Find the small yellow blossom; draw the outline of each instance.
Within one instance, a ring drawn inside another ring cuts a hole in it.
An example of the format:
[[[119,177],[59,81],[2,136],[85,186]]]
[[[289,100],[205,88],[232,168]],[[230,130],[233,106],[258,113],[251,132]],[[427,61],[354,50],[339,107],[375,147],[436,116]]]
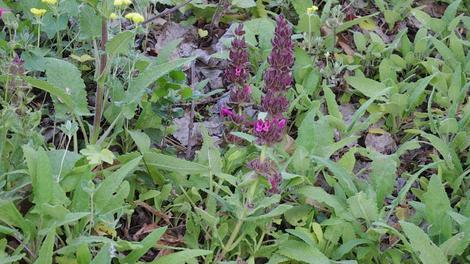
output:
[[[38,17],[42,17],[47,11],[48,10],[44,9],[31,8],[30,11],[34,16]]]
[[[54,5],[59,1],[55,0],[41,0],[43,4],[44,3],[52,5]]]
[[[315,13],[318,9],[318,7],[314,5],[311,7],[307,8],[307,15],[313,15],[313,13]]]
[[[114,0],[114,6],[127,6],[133,3],[132,2],[131,0],[130,0]]]
[[[144,20],[145,20],[143,16],[138,13],[132,12],[134,13],[129,13],[124,17],[126,18],[133,21],[134,23],[138,24],[144,22]]]
[[[111,13],[109,17],[111,20],[114,20],[118,18],[119,16],[115,13]]]

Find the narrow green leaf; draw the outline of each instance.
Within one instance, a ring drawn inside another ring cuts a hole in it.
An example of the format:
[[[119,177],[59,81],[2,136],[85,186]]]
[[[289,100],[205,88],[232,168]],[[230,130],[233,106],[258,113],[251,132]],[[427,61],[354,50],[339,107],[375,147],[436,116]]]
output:
[[[169,263],[176,264],[184,264],[197,257],[211,254],[213,252],[208,250],[192,249],[185,249],[185,250],[174,253],[164,256],[158,258],[152,262],[150,263],[153,264],[165,264]]]
[[[122,259],[121,263],[125,263],[132,264],[137,262],[139,258],[143,256],[150,248],[155,247],[156,247],[157,243],[160,238],[165,232],[167,228],[168,227],[161,227],[159,228],[154,230],[141,241],[140,244],[142,247],[134,250],[130,253],[124,258]]]
[[[56,233],[55,229],[52,229],[47,235],[46,239],[43,242],[39,251],[38,259],[33,263],[35,264],[48,264],[53,263],[53,253],[55,238]]]
[[[386,87],[384,84],[368,78],[361,76],[350,76],[345,78],[348,84],[352,86],[352,87],[360,92],[370,98],[374,98],[379,96],[382,95]]]
[[[345,192],[349,194],[350,195],[357,193],[357,189],[355,185],[354,184],[353,180],[355,176],[346,171],[346,170],[339,165],[330,160],[329,159],[316,156],[312,156],[312,159],[318,163],[322,165],[327,167],[332,173],[334,177],[338,180],[339,184],[344,188],[345,188]]]
[[[188,174],[196,174],[201,173],[208,172],[208,167],[204,165],[167,155],[151,152],[147,152],[144,156],[147,165],[155,166],[160,169],[174,172],[178,172]]]
[[[96,190],[94,197],[94,201],[97,210],[101,210],[105,208],[105,207],[110,201],[109,199],[112,197],[114,192],[116,192],[126,176],[127,176],[137,167],[140,162],[142,157],[139,156],[123,165],[123,166],[111,174],[106,177],[101,183]]]

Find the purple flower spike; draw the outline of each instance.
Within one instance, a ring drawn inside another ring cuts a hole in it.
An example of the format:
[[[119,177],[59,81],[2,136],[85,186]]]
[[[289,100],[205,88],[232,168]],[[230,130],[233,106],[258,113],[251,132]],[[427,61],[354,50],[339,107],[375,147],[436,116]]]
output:
[[[290,86],[292,82],[291,68],[294,62],[293,43],[291,39],[292,31],[286,20],[283,16],[279,16],[276,27],[274,37],[272,41],[273,48],[268,60],[270,66],[267,70],[264,77],[266,94],[272,90],[276,92],[285,92]]]
[[[271,120],[258,120],[255,125],[255,136],[257,136],[259,144],[271,145],[281,141],[283,137],[285,124],[285,120],[283,119],[281,120],[275,119]]]
[[[239,87],[243,87],[246,83],[249,75],[249,63],[248,56],[247,45],[244,38],[244,33],[243,26],[244,25],[240,24],[235,31],[236,38],[232,42],[232,46],[229,53],[229,58],[230,60],[228,68],[225,71],[225,75],[224,75],[226,82],[230,85],[234,85]]]
[[[231,109],[225,107],[221,107],[220,114],[223,117],[232,116],[233,114],[232,110],[229,110]]]

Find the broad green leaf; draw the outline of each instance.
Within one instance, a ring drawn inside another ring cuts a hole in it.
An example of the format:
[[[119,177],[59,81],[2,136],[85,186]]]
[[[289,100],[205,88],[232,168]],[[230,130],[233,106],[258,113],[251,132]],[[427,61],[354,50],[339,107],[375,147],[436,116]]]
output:
[[[105,148],[101,149],[100,146],[96,145],[87,145],[86,148],[81,150],[80,153],[84,155],[87,159],[89,163],[89,164],[96,165],[103,164],[101,163],[105,162],[109,164],[113,164],[113,162],[115,158],[114,154],[109,150]]]
[[[342,120],[344,118],[339,110],[339,109],[338,105],[336,101],[335,95],[329,87],[325,86],[323,86],[323,89],[325,97],[326,103],[327,103],[328,113],[333,116],[337,118]]]
[[[310,230],[306,228],[301,227],[297,227],[294,229],[287,229],[286,231],[290,234],[300,239],[306,243],[310,246],[315,247],[317,246],[317,242],[314,240],[314,236]]]
[[[434,244],[429,238],[426,233],[417,226],[412,223],[401,221],[400,220],[400,224],[405,234],[410,241],[411,246],[413,250],[424,264],[442,264],[449,263],[447,259],[441,249]]]
[[[425,218],[431,225],[428,232],[431,237],[437,236],[439,243],[441,243],[450,238],[452,231],[452,224],[450,216],[447,213],[451,208],[449,199],[442,183],[441,182],[441,178],[437,175],[433,175],[430,180],[428,185],[427,192],[423,196],[423,202],[426,206],[425,214]]]
[[[89,115],[87,96],[85,88],[85,84],[81,77],[81,73],[77,67],[69,62],[63,60],[52,58],[47,58],[46,61],[45,67],[47,82],[56,87],[61,89],[72,98],[73,113],[80,116]],[[67,110],[72,110],[70,109],[61,109],[61,101],[55,100],[56,111],[63,116]]]
[[[23,217],[16,207],[12,201],[5,201],[0,199],[0,221],[8,225],[8,226],[17,227],[21,228],[25,236],[30,236],[35,235],[36,231],[34,227],[31,222],[29,222],[25,219]]]
[[[198,154],[198,159],[199,163],[207,165],[209,169],[212,174],[222,174],[222,160],[220,156],[220,152],[213,140],[209,135],[206,128],[202,127],[201,131],[203,136],[203,145],[201,149]]]
[[[391,195],[394,189],[397,176],[397,164],[395,160],[390,156],[380,156],[372,161],[371,168],[370,178],[376,194],[377,208],[383,208],[384,200],[387,196]]]
[[[32,179],[33,197],[33,202],[38,205],[45,203],[50,203],[53,199],[53,193],[51,189],[54,185],[52,171],[48,157],[46,152],[42,149],[35,151],[30,147],[25,145],[23,148],[24,155],[28,166],[29,173]]]
[[[347,200],[351,212],[354,217],[364,219],[369,224],[378,219],[378,211],[376,202],[365,194],[364,192],[361,192],[351,197]]]
[[[148,135],[142,132],[138,131],[131,131],[131,130],[127,132],[129,133],[136,144],[139,151],[143,154],[149,151],[150,149],[151,141]]]
[[[470,234],[464,232],[460,232],[450,238],[439,246],[445,255],[450,256],[461,256],[469,246],[470,244]]]
[[[312,0],[297,0],[291,2],[297,14],[297,15],[301,16],[300,15],[306,14],[307,8],[308,8],[312,7],[313,3]]]
[[[141,257],[150,249],[154,247],[156,247],[157,243],[160,238],[165,232],[167,228],[168,227],[161,227],[159,228],[154,230],[148,235],[139,243],[142,247],[134,250],[128,254],[125,258],[122,259],[121,263],[136,263],[139,259]]]
[[[59,101],[67,106],[69,112],[73,112],[74,110],[74,103],[71,95],[67,93],[62,89],[55,86],[45,81],[36,79],[32,77],[25,77],[25,80],[32,86],[40,89],[51,94],[52,96],[57,97]]]
[[[206,255],[213,254],[213,252],[208,250],[192,249],[186,249],[181,251],[160,257],[150,263],[153,264],[165,264],[169,263],[176,264],[182,264],[189,263],[189,262],[197,257]]]
[[[374,98],[381,95],[385,89],[386,87],[384,84],[368,78],[361,76],[350,76],[345,78],[348,84],[352,86],[352,87],[360,92],[370,98]]]
[[[151,152],[147,152],[144,156],[147,165],[151,165],[163,170],[188,174],[195,174],[204,173],[208,172],[208,167],[204,165],[167,155]]]
[[[52,229],[47,235],[40,248],[38,257],[34,264],[48,264],[53,263],[53,253],[55,238],[56,233],[55,229]]]
[[[414,110],[418,105],[419,99],[421,97],[429,83],[434,77],[436,75],[432,75],[425,78],[421,79],[414,83],[411,87],[412,88],[410,96],[408,98],[408,107],[410,110]]]
[[[423,11],[417,8],[416,8],[411,11],[411,12],[415,17],[423,26],[428,28],[437,33],[440,33],[445,30],[446,26],[446,21],[435,18],[432,18],[430,15]]]
[[[80,23],[80,39],[86,40],[87,39],[92,39],[97,38],[101,36],[101,16],[97,15],[94,9],[88,5],[83,5],[80,11],[79,19]]]
[[[107,42],[106,47],[107,52],[110,57],[115,57],[116,55],[123,54],[127,53],[129,50],[129,48],[134,39],[134,32],[130,31],[124,31],[120,33],[119,33],[110,40]]]

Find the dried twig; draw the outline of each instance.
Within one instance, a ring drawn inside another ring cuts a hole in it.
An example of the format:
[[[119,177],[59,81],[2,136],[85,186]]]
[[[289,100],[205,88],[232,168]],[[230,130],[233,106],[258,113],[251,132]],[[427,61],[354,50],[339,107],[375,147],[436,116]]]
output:
[[[150,18],[149,18],[143,22],[142,21],[142,25],[145,25],[157,19],[158,18],[166,15],[172,13],[188,4],[194,0],[187,0],[185,2],[175,6],[173,8],[167,9],[166,9],[163,11]],[[129,26],[128,25],[127,29],[131,29],[135,27],[135,25],[133,24]]]
[[[188,159],[190,159],[192,152],[192,143],[191,139],[194,126],[195,104],[195,102],[193,98],[191,101],[190,116],[188,128],[188,144],[187,148],[186,157]],[[194,87],[196,83],[195,66],[195,62],[193,62],[191,66],[191,88],[194,94]]]

